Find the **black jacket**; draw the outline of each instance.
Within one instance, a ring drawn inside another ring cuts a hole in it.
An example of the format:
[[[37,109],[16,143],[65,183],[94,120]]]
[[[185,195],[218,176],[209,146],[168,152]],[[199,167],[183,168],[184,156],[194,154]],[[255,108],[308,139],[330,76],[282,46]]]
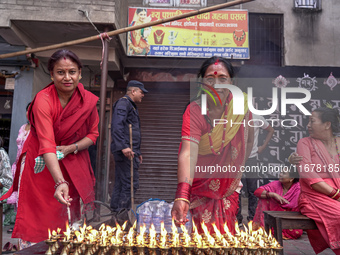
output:
[[[111,147],[111,152],[115,154],[122,154],[121,150],[130,147],[129,124],[132,124],[132,130],[133,152],[135,153],[135,157],[141,155],[140,151],[141,139],[140,122],[138,110],[136,105],[129,96],[125,95],[125,96],[116,101],[113,106],[113,113],[111,127],[111,134],[112,138]]]

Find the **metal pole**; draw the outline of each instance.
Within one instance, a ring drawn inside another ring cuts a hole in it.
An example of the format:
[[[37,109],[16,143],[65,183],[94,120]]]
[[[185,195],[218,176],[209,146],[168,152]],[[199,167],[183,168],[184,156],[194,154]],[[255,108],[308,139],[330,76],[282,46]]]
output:
[[[104,140],[106,132],[105,131],[106,129],[104,125],[105,123],[106,94],[107,83],[108,69],[109,44],[109,42],[106,38],[104,41],[104,51],[102,63],[101,77],[100,98],[99,119],[100,117],[99,126],[99,137],[97,146],[96,165],[96,200],[105,202],[103,198],[103,168],[102,166],[106,166],[103,163],[103,148]],[[100,206],[94,210],[94,221],[100,221]],[[109,29],[106,27],[104,31],[107,32]],[[109,144],[106,145],[109,146]]]

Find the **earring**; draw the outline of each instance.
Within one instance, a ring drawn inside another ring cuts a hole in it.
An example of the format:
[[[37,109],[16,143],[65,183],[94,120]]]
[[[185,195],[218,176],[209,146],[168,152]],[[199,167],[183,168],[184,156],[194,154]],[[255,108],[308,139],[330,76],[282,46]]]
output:
[[[55,78],[51,77],[51,80],[54,81],[54,79]]]
[[[79,77],[79,80],[83,79],[82,78],[81,74]]]

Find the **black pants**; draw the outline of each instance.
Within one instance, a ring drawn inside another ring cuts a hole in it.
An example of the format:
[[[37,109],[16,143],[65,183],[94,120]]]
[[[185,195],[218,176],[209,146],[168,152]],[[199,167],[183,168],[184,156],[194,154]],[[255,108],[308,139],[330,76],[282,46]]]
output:
[[[130,209],[131,207],[131,161],[127,158],[122,154],[114,154],[115,162],[115,182],[111,199],[110,207],[116,212],[118,212],[122,209]],[[139,159],[136,155],[133,160],[133,179],[134,195],[139,187],[139,174],[138,170],[140,163]]]
[[[257,185],[258,179],[259,181],[258,173],[254,172],[248,172],[250,173],[245,172],[244,175],[245,177],[241,179],[243,186],[242,190],[248,195],[248,214],[247,219],[248,221],[253,220],[256,210],[258,199],[254,194],[254,191],[258,188]],[[241,213],[242,209],[241,195],[240,193],[239,200],[239,208],[237,216],[238,223],[242,223],[243,217]],[[256,157],[252,158],[250,158],[246,161],[245,166],[258,166],[258,163]]]

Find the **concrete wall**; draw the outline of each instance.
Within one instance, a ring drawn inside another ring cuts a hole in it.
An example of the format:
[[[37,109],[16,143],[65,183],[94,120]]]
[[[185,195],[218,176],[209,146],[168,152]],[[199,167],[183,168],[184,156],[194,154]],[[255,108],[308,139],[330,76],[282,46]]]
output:
[[[99,23],[114,23],[115,15],[111,15],[115,12],[115,0],[100,0],[96,1],[90,0],[20,0],[0,0],[0,27],[5,27],[10,25],[10,19],[25,20],[51,21],[70,22],[88,22],[81,14],[75,15],[75,10],[81,9],[89,12],[92,21]]]
[[[117,29],[123,28],[128,26],[128,1],[126,0],[116,0],[116,10],[121,10],[115,12],[116,18],[116,22],[115,22]],[[127,33],[124,33],[119,35],[120,40],[124,50],[125,53],[126,51],[126,47]]]
[[[31,68],[29,71],[25,70],[20,72],[20,76],[15,80],[15,86],[13,98],[13,104],[12,115],[11,128],[9,150],[9,155],[11,163],[14,163],[16,158],[17,150],[16,138],[17,138],[20,127],[27,121],[26,114],[25,110],[27,105],[32,99],[31,97],[33,88],[33,83],[34,69]]]

